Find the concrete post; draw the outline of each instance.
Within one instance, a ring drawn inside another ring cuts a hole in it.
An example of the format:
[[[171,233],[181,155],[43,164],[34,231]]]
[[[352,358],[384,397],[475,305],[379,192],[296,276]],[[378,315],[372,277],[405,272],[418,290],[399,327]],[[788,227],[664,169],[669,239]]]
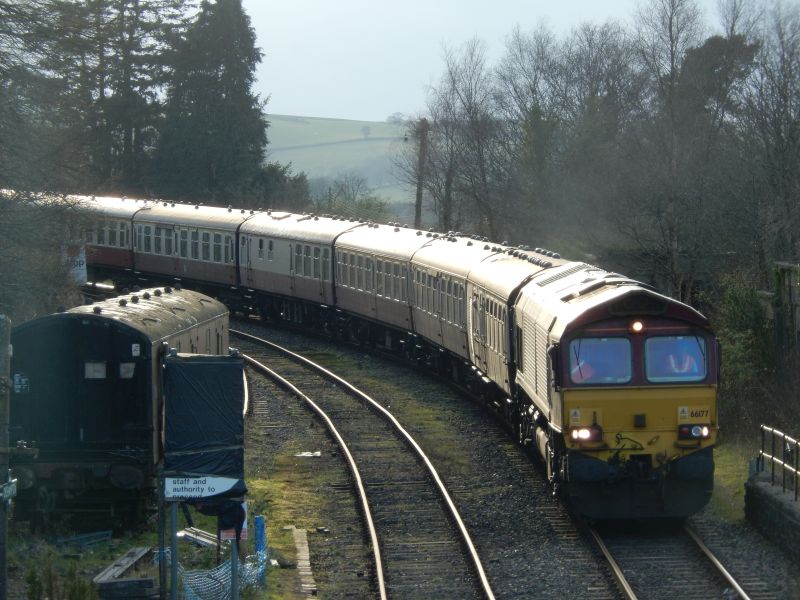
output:
[[[9,414],[10,392],[10,367],[11,351],[10,338],[11,324],[9,319],[3,315],[0,315],[0,485],[4,484],[10,480],[9,473]],[[6,600],[7,596],[7,511],[10,503],[0,500],[0,600]]]

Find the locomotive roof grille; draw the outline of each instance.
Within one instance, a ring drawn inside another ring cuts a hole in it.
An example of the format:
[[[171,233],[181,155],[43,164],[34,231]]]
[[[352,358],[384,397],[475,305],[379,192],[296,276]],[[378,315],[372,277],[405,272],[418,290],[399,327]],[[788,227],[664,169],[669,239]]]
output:
[[[549,277],[537,282],[540,287],[544,287],[563,278],[578,272],[588,267],[586,264],[581,263],[561,272],[554,274]],[[545,261],[547,266],[552,266],[552,263]]]

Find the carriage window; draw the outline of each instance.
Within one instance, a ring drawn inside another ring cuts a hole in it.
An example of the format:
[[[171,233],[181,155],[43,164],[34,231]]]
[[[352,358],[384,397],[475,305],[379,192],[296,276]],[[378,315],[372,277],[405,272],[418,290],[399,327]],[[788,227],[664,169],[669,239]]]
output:
[[[453,288],[452,281],[448,279],[447,283],[446,298],[447,305],[446,306],[446,320],[451,323],[453,322],[453,298],[452,294],[453,292]]]
[[[222,262],[222,235],[214,232],[213,237],[213,262]]]
[[[433,313],[433,294],[434,278],[430,274],[426,274],[427,285],[426,286],[426,308],[429,313]]]
[[[443,278],[439,278],[439,312],[440,316],[446,315],[446,297],[445,293],[446,289],[445,285],[445,281]]]
[[[233,240],[232,236],[225,235],[225,242],[224,248],[225,250],[224,255],[224,259],[225,263],[232,263],[233,259],[232,258],[234,254],[233,247]]]
[[[303,261],[302,257],[303,253],[303,247],[300,243],[295,246],[295,274],[299,275],[303,275]]]
[[[191,232],[191,259],[200,259],[199,246],[199,232],[195,230]]]
[[[258,259],[263,260],[264,258],[264,240],[259,238],[258,243]]]
[[[678,382],[696,382],[705,379],[707,374],[706,347],[705,339],[697,336],[655,336],[648,338],[645,342],[645,360],[646,374],[648,381],[655,383]]]
[[[155,227],[154,242],[154,251],[157,255],[162,253],[162,227]]]
[[[181,257],[186,258],[188,254],[188,230],[181,229],[179,235],[179,253]]]
[[[322,255],[322,277],[324,281],[330,281],[330,276],[329,272],[330,264],[330,250],[324,247]]]
[[[407,278],[407,270],[404,266],[400,272],[400,277],[398,281],[398,285],[400,286],[400,290],[399,299],[405,302],[407,301],[407,291],[406,293],[407,286],[406,282]]]
[[[175,234],[174,230],[165,230],[164,249],[164,253],[169,256],[173,256],[173,243]]]
[[[376,260],[376,291],[377,295],[382,296],[384,291],[383,278],[383,260]]]
[[[587,338],[572,339],[569,346],[569,358],[570,378],[573,383],[580,384],[616,384],[630,382],[632,373],[631,356],[631,344],[627,338]]]
[[[128,234],[129,228],[127,224],[123,223],[119,223],[119,247],[128,247]]]
[[[152,235],[152,227],[149,225],[144,225],[144,244],[143,251],[148,253],[152,251],[152,245],[151,241]]]
[[[108,236],[108,244],[111,246],[117,246],[117,230],[116,223],[110,221],[109,225]]]
[[[309,245],[305,245],[304,248],[303,271],[304,276],[311,277],[312,275],[311,252],[311,249]]]
[[[320,279],[320,272],[321,274],[320,265],[320,257],[321,253],[319,247],[314,247],[313,252],[314,253],[313,260],[313,267],[314,271],[313,275],[315,279]]]
[[[459,321],[459,326],[466,328],[466,300],[465,287],[461,284],[459,284]]]
[[[211,234],[208,232],[201,232],[201,259],[206,261],[210,260],[211,244]]]
[[[274,241],[269,239],[268,244],[268,252],[267,257],[268,261],[273,261],[274,257]]]
[[[371,259],[367,258],[365,261],[366,276],[365,287],[368,291],[373,292],[375,288],[374,283],[373,264]]]
[[[97,244],[105,244],[105,221],[102,220],[98,222],[97,231]]]

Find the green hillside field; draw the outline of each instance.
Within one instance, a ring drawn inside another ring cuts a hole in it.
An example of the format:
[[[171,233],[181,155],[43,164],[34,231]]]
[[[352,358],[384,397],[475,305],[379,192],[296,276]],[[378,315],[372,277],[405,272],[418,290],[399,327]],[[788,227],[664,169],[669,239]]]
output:
[[[395,204],[413,203],[414,191],[398,182],[392,163],[392,156],[398,152],[404,143],[404,126],[391,123],[277,115],[268,115],[269,127],[268,160],[283,163],[291,163],[294,173],[305,172],[310,180],[323,177],[334,178],[348,172],[363,177],[379,196]]]

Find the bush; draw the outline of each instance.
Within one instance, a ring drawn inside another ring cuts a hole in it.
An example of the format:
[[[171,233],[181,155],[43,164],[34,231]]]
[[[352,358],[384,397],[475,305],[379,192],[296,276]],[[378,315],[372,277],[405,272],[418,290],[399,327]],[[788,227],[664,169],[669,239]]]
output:
[[[749,435],[761,422],[772,421],[781,411],[781,399],[772,392],[775,386],[775,356],[771,323],[767,319],[753,278],[746,273],[733,273],[723,276],[720,285],[721,292],[717,302],[712,304],[718,308],[712,316],[712,322],[720,342],[722,357],[719,415],[723,429],[735,435]]]
[[[54,570],[50,561],[45,561],[45,566],[40,570],[32,567],[28,572],[25,579],[27,586],[26,599],[31,600],[95,600],[99,598],[94,584],[78,574],[76,565],[72,564],[64,577],[60,578]]]

